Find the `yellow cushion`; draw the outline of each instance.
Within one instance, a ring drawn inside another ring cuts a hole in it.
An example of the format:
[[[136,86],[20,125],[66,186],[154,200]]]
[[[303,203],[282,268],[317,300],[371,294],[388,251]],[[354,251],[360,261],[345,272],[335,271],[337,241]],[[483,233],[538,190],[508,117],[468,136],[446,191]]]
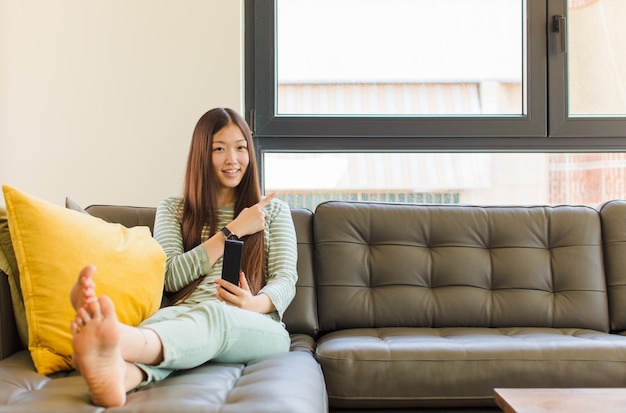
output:
[[[29,350],[38,373],[47,375],[57,371],[71,369],[71,335],[69,325],[75,313],[69,300],[69,292],[81,269],[88,264],[95,264],[97,268],[95,278],[97,295],[109,295],[116,304],[117,315],[122,322],[135,326],[159,309],[162,295],[165,267],[165,255],[161,247],[152,237],[148,227],[126,228],[118,224],[112,224],[95,217],[46,202],[5,185],[3,189],[11,238],[17,260],[28,329]]]

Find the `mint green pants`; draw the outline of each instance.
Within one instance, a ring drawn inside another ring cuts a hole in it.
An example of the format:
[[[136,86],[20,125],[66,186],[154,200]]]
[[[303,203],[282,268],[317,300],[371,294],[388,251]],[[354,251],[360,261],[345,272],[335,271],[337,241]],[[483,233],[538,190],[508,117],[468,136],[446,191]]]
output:
[[[190,307],[182,305],[162,308],[142,323],[139,327],[154,330],[160,338],[163,345],[164,361],[157,366],[137,364],[147,375],[147,379],[142,385],[164,379],[176,370],[193,368],[210,360],[234,363],[247,363],[258,358],[289,351],[291,338],[282,323],[270,316],[241,309],[216,300],[212,300]]]

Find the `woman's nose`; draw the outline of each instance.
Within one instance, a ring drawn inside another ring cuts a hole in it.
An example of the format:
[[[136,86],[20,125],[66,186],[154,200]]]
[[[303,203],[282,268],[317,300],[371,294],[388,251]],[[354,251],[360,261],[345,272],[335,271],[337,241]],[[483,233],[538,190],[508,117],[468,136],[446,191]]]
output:
[[[237,154],[235,150],[227,150],[227,154],[226,161],[230,163],[236,163],[237,159]]]

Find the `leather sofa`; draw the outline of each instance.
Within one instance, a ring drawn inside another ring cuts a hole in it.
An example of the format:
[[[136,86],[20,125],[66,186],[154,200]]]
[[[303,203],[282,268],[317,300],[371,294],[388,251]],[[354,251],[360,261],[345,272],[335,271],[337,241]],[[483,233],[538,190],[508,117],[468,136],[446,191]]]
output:
[[[596,208],[582,206],[478,206],[424,205],[328,201],[314,211],[292,209],[298,240],[298,281],[296,297],[284,317],[292,338],[292,352],[243,366],[212,363],[184,372],[129,395],[128,404],[118,411],[224,411],[253,412],[274,411],[297,412],[407,409],[486,410],[496,410],[492,389],[507,387],[626,387],[626,272],[626,201],[611,201]],[[102,411],[90,405],[85,386],[75,372],[49,378],[36,374],[26,350],[20,348],[14,324],[6,276],[0,276],[0,411]],[[155,209],[101,205],[88,207],[87,212],[110,222],[152,226]]]

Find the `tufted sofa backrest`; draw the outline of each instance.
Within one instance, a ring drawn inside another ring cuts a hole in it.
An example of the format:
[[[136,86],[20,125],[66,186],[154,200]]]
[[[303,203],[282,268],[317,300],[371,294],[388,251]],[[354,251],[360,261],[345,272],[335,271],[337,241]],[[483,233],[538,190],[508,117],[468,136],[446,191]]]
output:
[[[317,334],[344,328],[407,326],[445,327],[449,326],[508,327],[565,327],[626,331],[626,201],[609,201],[597,210],[583,206],[529,207],[498,207],[388,204],[331,201],[318,206],[314,214],[306,209],[292,209],[298,244],[298,280],[296,297],[285,314],[285,322],[290,332],[307,334],[315,338]],[[153,227],[155,208],[96,205],[85,209],[92,215],[130,227],[138,225]],[[0,273],[0,358],[8,356],[19,347],[6,276]]]
[[[156,207],[143,207],[112,205],[92,205],[85,208],[85,211],[91,215],[112,223],[118,223],[128,228],[136,226],[148,226],[152,234],[153,232],[156,211]]]
[[[331,201],[318,206],[315,212],[315,269],[320,329],[323,333],[344,328],[413,326],[420,327],[476,326],[485,327],[559,327],[584,328],[609,331],[608,305],[603,264],[600,217],[595,209],[582,206],[495,207],[358,203]]]

